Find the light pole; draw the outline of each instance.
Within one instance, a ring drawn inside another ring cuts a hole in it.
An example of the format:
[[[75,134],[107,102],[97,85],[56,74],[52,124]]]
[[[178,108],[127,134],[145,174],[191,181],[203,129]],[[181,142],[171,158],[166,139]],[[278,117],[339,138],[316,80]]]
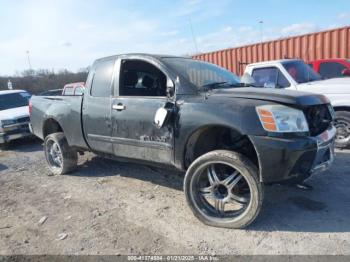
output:
[[[29,51],[28,49],[26,52],[27,56],[28,66],[29,66],[29,70],[32,71],[32,68],[30,60]]]
[[[260,26],[260,30],[261,44],[263,41],[263,24],[264,22],[263,21],[259,21],[259,26],[260,24],[259,28]]]

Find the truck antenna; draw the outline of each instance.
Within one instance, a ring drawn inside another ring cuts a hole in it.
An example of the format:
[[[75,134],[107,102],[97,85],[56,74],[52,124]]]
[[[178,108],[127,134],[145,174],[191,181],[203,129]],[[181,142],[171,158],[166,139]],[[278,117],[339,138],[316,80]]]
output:
[[[189,23],[191,31],[193,41],[195,48],[195,50],[197,54],[199,53],[198,48],[197,42],[196,39],[193,28],[191,18],[189,18]]]

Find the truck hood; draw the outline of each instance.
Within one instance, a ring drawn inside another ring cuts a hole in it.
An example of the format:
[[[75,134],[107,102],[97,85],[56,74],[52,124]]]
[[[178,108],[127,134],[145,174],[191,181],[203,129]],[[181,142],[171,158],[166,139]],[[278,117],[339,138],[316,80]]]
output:
[[[274,102],[293,105],[297,105],[304,106],[324,104],[330,103],[328,99],[325,96],[317,94],[313,94],[305,92],[290,90],[280,89],[258,88],[254,88],[249,87],[245,88],[239,88],[217,89],[213,90],[213,96],[223,96],[228,97],[241,98],[261,100]]]
[[[0,120],[7,120],[14,119],[22,117],[26,117],[29,116],[29,111],[28,106],[23,106],[25,107],[21,107],[4,110],[0,111]]]
[[[314,93],[331,94],[350,94],[350,77],[345,77],[341,78],[336,78],[330,79],[311,82],[307,83],[299,84],[296,89],[300,90]]]

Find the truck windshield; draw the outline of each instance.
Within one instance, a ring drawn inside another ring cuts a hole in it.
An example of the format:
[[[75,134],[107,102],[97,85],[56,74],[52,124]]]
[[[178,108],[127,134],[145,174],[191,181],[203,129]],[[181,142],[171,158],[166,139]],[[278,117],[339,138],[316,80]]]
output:
[[[167,58],[163,58],[163,60],[167,65],[173,69],[179,74],[190,82],[198,88],[204,87],[221,88],[228,88],[234,86],[242,86],[238,77],[234,74],[229,71],[222,68],[213,64],[196,60],[184,58],[173,58],[169,57]]]
[[[0,111],[10,109],[19,107],[28,106],[29,102],[30,94],[25,92],[20,92],[22,93],[12,93],[8,94],[0,95]]]
[[[322,80],[321,76],[317,73],[309,66],[302,61],[288,61],[282,63],[283,66],[291,76],[297,83],[305,83],[320,80]]]

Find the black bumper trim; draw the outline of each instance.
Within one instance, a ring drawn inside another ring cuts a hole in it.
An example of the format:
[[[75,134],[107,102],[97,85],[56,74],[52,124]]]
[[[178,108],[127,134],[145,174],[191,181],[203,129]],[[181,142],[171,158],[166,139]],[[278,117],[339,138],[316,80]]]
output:
[[[260,171],[260,181],[266,183],[275,183],[285,181],[301,180],[305,179],[311,175],[325,170],[329,168],[333,162],[335,129],[336,128],[332,127],[316,137],[310,137],[289,139],[270,137],[250,136],[258,155]]]

